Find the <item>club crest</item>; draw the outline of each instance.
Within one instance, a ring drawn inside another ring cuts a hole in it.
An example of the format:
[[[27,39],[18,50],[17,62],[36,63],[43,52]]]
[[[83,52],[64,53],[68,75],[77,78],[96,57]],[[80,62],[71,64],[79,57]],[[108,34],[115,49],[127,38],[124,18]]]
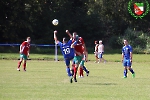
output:
[[[148,14],[149,10],[149,4],[147,0],[143,0],[143,2],[135,2],[132,0],[130,0],[128,4],[128,10],[131,15],[135,18],[137,19],[140,18],[141,19]]]

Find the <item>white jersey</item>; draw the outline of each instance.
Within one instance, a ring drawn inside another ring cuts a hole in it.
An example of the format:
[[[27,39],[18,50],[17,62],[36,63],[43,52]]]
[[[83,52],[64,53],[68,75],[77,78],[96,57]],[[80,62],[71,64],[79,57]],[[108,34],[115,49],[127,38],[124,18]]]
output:
[[[104,45],[103,44],[99,44],[98,49],[98,53],[100,53],[104,52]]]

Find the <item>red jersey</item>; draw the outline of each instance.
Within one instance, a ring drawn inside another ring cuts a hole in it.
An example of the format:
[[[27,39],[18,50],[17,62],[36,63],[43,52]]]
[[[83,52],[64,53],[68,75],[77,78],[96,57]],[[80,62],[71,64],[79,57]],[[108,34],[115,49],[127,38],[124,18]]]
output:
[[[84,51],[82,47],[82,46],[84,43],[84,39],[83,41],[82,37],[79,37],[79,39],[77,43],[74,48],[75,48],[76,51],[81,53],[82,55]],[[77,54],[76,54],[77,56],[79,55]]]
[[[20,50],[24,55],[28,55],[28,52],[30,48],[30,43],[29,43],[26,41],[24,41],[21,45]]]
[[[84,46],[83,45],[82,47],[83,53],[85,50]],[[86,48],[86,52],[89,52],[87,50]]]

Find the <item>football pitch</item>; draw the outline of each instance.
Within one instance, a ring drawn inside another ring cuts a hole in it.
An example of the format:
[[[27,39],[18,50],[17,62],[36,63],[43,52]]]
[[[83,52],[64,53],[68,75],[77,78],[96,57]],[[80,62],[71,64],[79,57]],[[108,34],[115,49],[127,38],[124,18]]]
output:
[[[88,78],[84,72],[84,78],[77,78],[78,82],[76,83],[74,82],[70,84],[69,79],[66,73],[66,69],[65,65],[63,61],[57,61],[59,62],[51,61],[29,60],[27,63],[27,70],[25,73],[21,68],[20,72],[16,70],[18,61],[16,60],[0,60],[0,100],[150,100],[150,64],[149,60],[150,56],[148,55],[133,55],[133,68],[136,75],[134,79],[129,71],[128,78],[124,79],[123,76],[123,70],[122,63],[115,60],[121,60],[121,56],[118,54],[116,55],[106,55],[105,58],[109,61],[106,63],[94,63],[94,61],[90,61],[85,64],[90,71]],[[89,57],[94,60],[94,57]]]

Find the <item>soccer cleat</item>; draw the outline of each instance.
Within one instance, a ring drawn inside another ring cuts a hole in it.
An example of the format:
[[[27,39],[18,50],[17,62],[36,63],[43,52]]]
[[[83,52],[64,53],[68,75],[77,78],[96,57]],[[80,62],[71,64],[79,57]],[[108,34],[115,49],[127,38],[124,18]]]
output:
[[[89,73],[89,70],[86,74],[88,77],[90,72]]]
[[[24,69],[24,72],[26,72],[26,69]]]
[[[98,61],[93,62],[96,63],[98,63]]]
[[[135,78],[135,73],[133,73],[132,76],[132,78]]]
[[[72,83],[73,82],[72,77],[71,75],[70,77],[70,83]]]
[[[78,79],[74,78],[74,81],[77,82],[77,80]]]
[[[79,78],[83,78],[85,77],[81,75],[80,77],[79,75]]]
[[[18,71],[21,71],[19,70],[21,69],[17,68]]]
[[[125,78],[127,78],[127,76],[122,77]]]

